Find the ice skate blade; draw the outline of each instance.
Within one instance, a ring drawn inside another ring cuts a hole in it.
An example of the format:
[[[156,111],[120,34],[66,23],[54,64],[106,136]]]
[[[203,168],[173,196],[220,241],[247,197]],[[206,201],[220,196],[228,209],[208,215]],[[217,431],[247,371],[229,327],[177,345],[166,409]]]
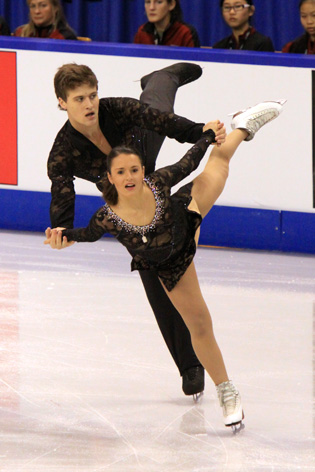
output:
[[[196,394],[193,394],[193,399],[194,403],[199,403],[201,400],[203,396],[204,392],[203,391]]]
[[[233,433],[235,435],[239,434],[245,427],[245,424],[242,422],[239,423],[231,425],[230,426]]]

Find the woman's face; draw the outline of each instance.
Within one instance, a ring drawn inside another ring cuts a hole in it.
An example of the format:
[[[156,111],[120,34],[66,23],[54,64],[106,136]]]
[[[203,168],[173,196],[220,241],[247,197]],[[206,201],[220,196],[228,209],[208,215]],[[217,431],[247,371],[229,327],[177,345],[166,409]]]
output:
[[[145,0],[145,9],[147,17],[149,22],[154,23],[161,23],[165,22],[167,27],[167,24],[169,24],[171,15],[171,11],[175,8],[176,4],[175,0],[169,2],[166,0]]]
[[[251,5],[249,5],[246,1],[242,0],[224,0],[222,7],[222,14],[225,21],[231,29],[242,29],[249,26],[250,17],[254,14],[255,7]]]
[[[300,18],[302,25],[306,32],[308,32],[313,39],[315,36],[315,1],[313,0],[308,0],[302,4],[300,8]]]
[[[31,0],[29,4],[30,13],[30,17],[34,24],[38,27],[45,27],[51,25],[54,21],[56,13],[56,10],[53,6],[50,0]]]
[[[122,197],[131,197],[137,195],[138,191],[143,188],[144,168],[141,163],[139,156],[135,154],[120,154],[112,160],[110,172],[108,176],[109,181],[115,186],[119,196]]]

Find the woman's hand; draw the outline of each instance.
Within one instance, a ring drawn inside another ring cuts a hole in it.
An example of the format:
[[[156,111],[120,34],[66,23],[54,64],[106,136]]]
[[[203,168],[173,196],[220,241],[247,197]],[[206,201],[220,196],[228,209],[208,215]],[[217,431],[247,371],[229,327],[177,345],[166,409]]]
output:
[[[74,241],[68,242],[66,236],[62,236],[62,230],[67,229],[59,227],[52,229],[48,227],[45,232],[46,238],[46,239],[43,244],[50,245],[52,249],[57,249],[59,250],[70,246],[74,244],[75,243]]]
[[[216,136],[215,141],[216,139],[216,144],[219,146],[225,142],[226,138],[226,130],[224,125],[225,124],[220,122],[220,120],[217,120],[209,122],[208,123],[204,125],[203,130],[204,131],[211,129],[215,132]]]

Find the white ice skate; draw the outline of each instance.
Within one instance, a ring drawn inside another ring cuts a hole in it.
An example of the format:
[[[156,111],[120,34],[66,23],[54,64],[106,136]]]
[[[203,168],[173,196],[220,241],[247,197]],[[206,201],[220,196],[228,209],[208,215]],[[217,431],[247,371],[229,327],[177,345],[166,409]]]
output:
[[[243,429],[245,425],[241,422],[244,418],[244,413],[242,407],[240,394],[231,381],[226,381],[216,386],[218,396],[221,406],[223,410],[224,420],[225,426],[230,427],[235,435],[237,433]]]
[[[252,107],[231,114],[233,117],[231,124],[231,129],[242,129],[246,130],[250,134],[244,141],[248,141],[252,140],[258,130],[263,126],[277,117],[278,117],[282,110],[286,100],[280,100],[276,101],[269,101],[263,102]]]

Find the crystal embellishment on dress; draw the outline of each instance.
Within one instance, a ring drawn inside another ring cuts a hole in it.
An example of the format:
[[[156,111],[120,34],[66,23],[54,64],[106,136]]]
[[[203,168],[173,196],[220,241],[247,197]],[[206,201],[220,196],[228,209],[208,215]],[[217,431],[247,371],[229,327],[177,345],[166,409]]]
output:
[[[144,180],[149,186],[155,198],[156,206],[155,214],[151,223],[143,226],[139,226],[128,223],[118,216],[110,207],[106,202],[104,207],[108,216],[114,223],[118,228],[122,228],[128,233],[134,233],[139,235],[143,243],[147,243],[148,239],[145,234],[155,230],[157,221],[159,221],[164,213],[164,199],[163,199],[160,191],[155,184],[154,180],[147,177],[145,177]]]

